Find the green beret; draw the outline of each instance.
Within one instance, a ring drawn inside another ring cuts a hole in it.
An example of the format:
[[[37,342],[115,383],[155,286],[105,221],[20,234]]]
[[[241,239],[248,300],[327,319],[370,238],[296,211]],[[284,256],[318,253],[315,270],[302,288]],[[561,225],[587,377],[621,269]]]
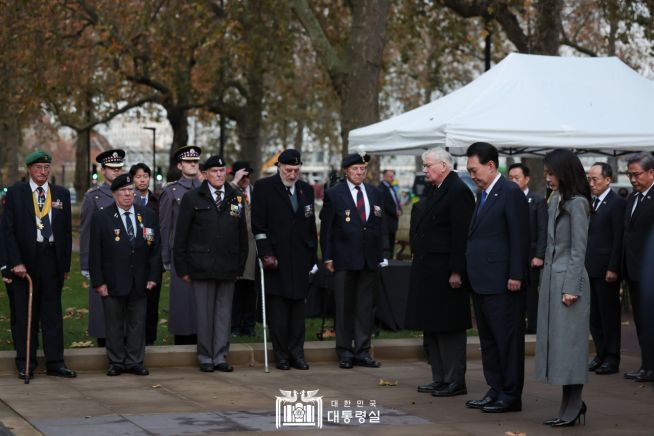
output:
[[[37,150],[27,156],[25,162],[27,166],[37,163],[52,163],[52,156],[46,152],[41,150]]]

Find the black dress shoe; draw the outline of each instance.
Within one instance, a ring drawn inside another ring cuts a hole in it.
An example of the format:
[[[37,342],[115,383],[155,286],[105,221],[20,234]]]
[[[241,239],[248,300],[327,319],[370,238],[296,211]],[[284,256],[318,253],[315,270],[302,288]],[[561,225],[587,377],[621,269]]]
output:
[[[624,378],[627,379],[636,380],[642,373],[647,372],[643,369],[640,369],[636,371],[628,372],[624,373]]]
[[[342,359],[339,363],[339,367],[342,369],[351,369],[353,368],[353,364],[352,360],[348,359]]]
[[[599,375],[605,375],[617,373],[619,370],[618,366],[614,364],[607,363],[605,362],[599,367],[595,370],[595,373]]]
[[[284,360],[280,360],[276,362],[276,368],[280,370],[290,370],[290,365],[288,361]]]
[[[135,365],[131,367],[126,371],[132,374],[141,376],[145,376],[149,375],[149,371],[147,369],[140,365]]]
[[[641,373],[635,380],[637,382],[654,382],[654,370],[646,370]]]
[[[214,369],[221,372],[231,372],[235,369],[225,361],[214,366]]]
[[[61,368],[52,369],[48,369],[46,372],[47,375],[68,378],[74,378],[77,376],[76,372],[66,367],[59,367]]]
[[[111,365],[107,371],[107,376],[117,376],[121,375],[124,371],[123,372],[123,368],[120,367],[115,365]]]
[[[589,372],[593,372],[595,371],[602,366],[603,362],[601,358],[599,356],[595,356],[591,361],[588,366],[588,370]]]
[[[309,365],[307,363],[304,359],[293,359],[291,362],[291,367],[300,370],[307,370],[309,369]]]
[[[432,391],[432,396],[437,397],[449,397],[461,395],[467,395],[467,389],[465,385],[466,384],[451,383],[441,388],[437,389],[433,392]]]
[[[214,372],[214,368],[213,364],[209,363],[202,363],[204,364],[200,364],[199,367],[200,371],[205,372]]]
[[[521,411],[521,402],[516,402],[510,403],[502,400],[498,400],[484,406],[482,409],[483,412],[490,413],[501,413]]]
[[[470,400],[466,401],[465,405],[470,408],[477,409],[481,409],[485,406],[495,401],[495,399],[489,396],[485,396],[485,397],[479,400]]]
[[[439,389],[444,387],[448,385],[442,382],[431,382],[433,383],[423,385],[419,385],[416,390],[420,393],[431,393],[438,389]]]
[[[26,373],[24,369],[22,369],[18,371],[18,378],[21,379],[25,380],[25,375]],[[29,377],[30,379],[34,378],[34,372],[32,369],[29,373]]]
[[[376,368],[380,367],[381,363],[377,361],[368,356],[367,356],[363,358],[357,358],[353,359],[353,365],[360,366],[362,366],[372,368]]]

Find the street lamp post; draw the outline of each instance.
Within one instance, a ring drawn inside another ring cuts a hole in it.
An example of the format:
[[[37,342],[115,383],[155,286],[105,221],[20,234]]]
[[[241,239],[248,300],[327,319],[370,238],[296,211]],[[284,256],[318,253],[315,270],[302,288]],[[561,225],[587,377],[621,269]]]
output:
[[[155,147],[156,143],[156,127],[143,127],[143,129],[152,131],[152,171],[154,175],[157,171],[156,166],[156,151]],[[155,178],[151,176],[153,183],[153,191],[155,187]]]

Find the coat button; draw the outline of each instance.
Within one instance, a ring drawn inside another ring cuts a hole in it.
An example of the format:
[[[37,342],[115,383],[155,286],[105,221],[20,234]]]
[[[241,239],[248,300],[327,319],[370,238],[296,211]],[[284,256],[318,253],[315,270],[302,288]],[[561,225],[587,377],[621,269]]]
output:
[[[363,228],[364,232],[366,229],[365,225]]]

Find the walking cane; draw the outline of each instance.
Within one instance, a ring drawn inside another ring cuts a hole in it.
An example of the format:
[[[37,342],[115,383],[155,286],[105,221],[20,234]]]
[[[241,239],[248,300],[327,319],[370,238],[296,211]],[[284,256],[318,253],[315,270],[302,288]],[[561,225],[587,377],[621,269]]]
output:
[[[257,253],[257,258],[260,271],[261,281],[261,294],[262,312],[263,334],[264,361],[265,366],[264,369],[264,373],[269,373],[268,355],[267,344],[267,332],[268,328],[266,318],[265,290],[265,286],[264,271],[263,264]]]
[[[26,278],[28,282],[28,303],[27,326],[26,353],[26,360],[24,374],[25,372],[24,383],[29,384],[30,371],[31,337],[32,310],[33,294],[33,286],[31,277],[26,273]]]

